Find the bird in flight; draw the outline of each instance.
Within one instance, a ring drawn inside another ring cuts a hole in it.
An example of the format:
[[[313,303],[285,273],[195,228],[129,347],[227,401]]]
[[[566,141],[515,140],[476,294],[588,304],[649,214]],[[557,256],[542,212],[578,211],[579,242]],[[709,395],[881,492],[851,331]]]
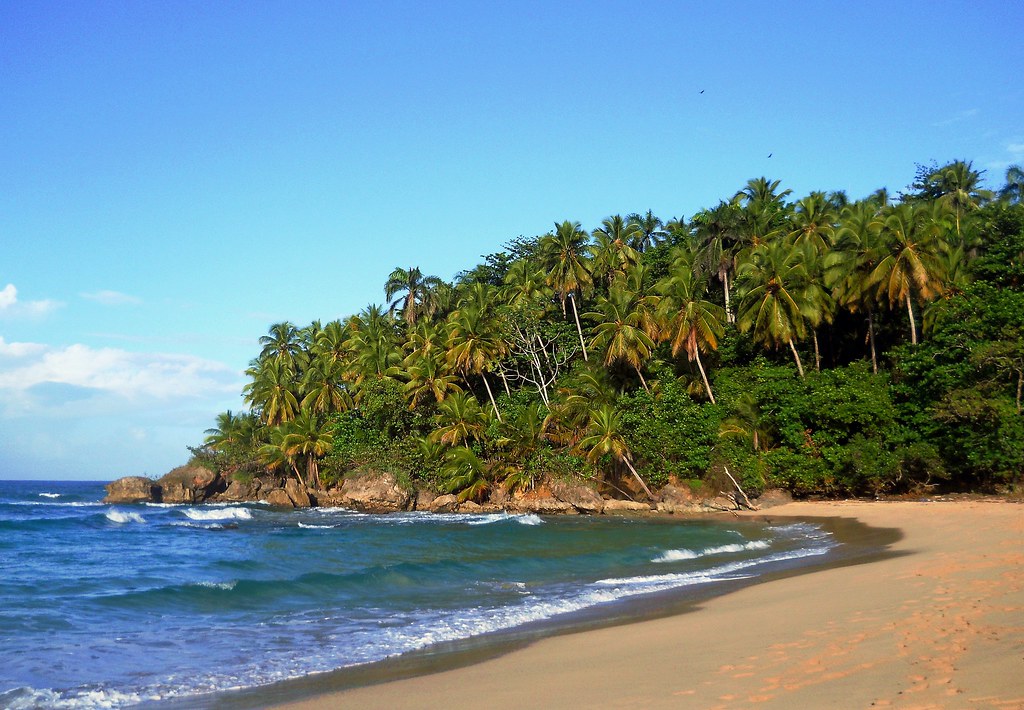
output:
[[[773,153],[769,153],[767,157],[770,158],[772,157]]]
[[[704,90],[703,89],[698,93],[703,94],[704,92]]]

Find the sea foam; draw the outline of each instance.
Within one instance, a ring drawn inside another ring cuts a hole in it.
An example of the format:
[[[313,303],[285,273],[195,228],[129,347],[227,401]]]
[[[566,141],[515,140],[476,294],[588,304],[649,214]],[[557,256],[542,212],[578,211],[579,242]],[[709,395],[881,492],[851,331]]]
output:
[[[112,522],[122,524],[134,522],[135,523],[145,523],[146,521],[140,514],[133,512],[125,512],[113,509],[106,513],[105,517]]]
[[[253,518],[252,514],[248,509],[242,508],[220,508],[210,510],[190,509],[184,510],[184,514],[190,519],[207,521],[212,520],[247,520]]]
[[[728,544],[710,547],[697,551],[686,549],[669,550],[653,558],[652,561],[657,563],[681,561],[719,554],[768,549],[771,545],[766,541],[760,539],[741,544]]]

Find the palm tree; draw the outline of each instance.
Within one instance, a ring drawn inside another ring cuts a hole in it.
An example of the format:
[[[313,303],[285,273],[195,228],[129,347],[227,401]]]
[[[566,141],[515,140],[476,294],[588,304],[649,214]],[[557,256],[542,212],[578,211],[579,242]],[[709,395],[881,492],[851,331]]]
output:
[[[554,293],[546,281],[545,274],[536,263],[528,259],[521,259],[513,262],[504,278],[504,288],[502,292],[502,300],[512,306],[519,306],[544,301]]]
[[[565,313],[566,299],[571,298],[573,313],[585,361],[589,360],[576,305],[576,296],[592,286],[592,278],[587,266],[586,249],[590,237],[580,227],[580,223],[565,221],[555,225],[555,232],[544,237],[540,245],[542,267],[547,273],[547,282],[558,295]]]
[[[302,380],[302,391],[304,395],[300,407],[318,414],[329,414],[348,410],[352,405],[351,397],[344,383],[345,367],[342,363],[322,354],[312,360]]]
[[[938,196],[940,201],[954,212],[957,238],[961,239],[961,218],[964,213],[978,208],[983,201],[991,199],[992,192],[980,188],[981,172],[974,170],[970,161],[955,161],[934,172],[928,178]]]
[[[737,288],[741,295],[738,309],[737,326],[741,332],[753,331],[754,340],[775,348],[784,344],[789,346],[795,359],[800,376],[804,376],[803,367],[794,343],[806,335],[806,325],[800,300],[806,277],[799,250],[784,242],[775,242],[754,248],[749,260],[739,267]]]
[[[206,437],[203,443],[215,451],[224,451],[234,447],[251,445],[254,439],[256,424],[255,418],[249,413],[234,413],[230,410],[217,415],[215,427],[205,430]]]
[[[333,434],[330,429],[323,426],[314,412],[308,410],[303,412],[293,421],[288,426],[283,442],[283,448],[286,454],[294,460],[300,458],[305,460],[307,473],[307,485],[314,489],[320,489],[318,460],[330,452],[333,447]]]
[[[490,483],[487,479],[487,466],[470,448],[459,446],[448,451],[440,470],[441,474],[445,478],[444,489],[450,493],[458,493],[458,499],[462,502],[469,500],[481,500],[490,488]]]
[[[409,410],[415,409],[423,397],[431,397],[437,403],[443,402],[450,393],[462,391],[457,382],[457,377],[445,368],[444,364],[439,355],[423,355],[414,359],[406,358],[408,383],[404,386],[406,394],[410,399]]]
[[[585,314],[597,323],[591,343],[592,347],[603,352],[603,363],[607,368],[621,361],[628,363],[636,372],[645,390],[650,390],[640,368],[652,355],[654,348],[653,338],[645,329],[645,309],[641,303],[644,299],[629,289],[620,280],[613,284],[607,297],[600,297],[596,305],[599,310]]]
[[[639,262],[640,254],[631,244],[640,240],[640,229],[637,224],[625,221],[619,214],[603,220],[602,226],[593,230],[592,235],[595,242],[590,249],[592,260],[592,276],[603,275],[610,284],[615,277]]]
[[[628,223],[637,227],[632,236],[630,246],[641,253],[658,243],[667,236],[662,220],[656,217],[650,209],[645,214],[633,213],[627,216]]]
[[[1007,169],[1005,177],[1005,186],[1001,189],[999,194],[1000,198],[1014,204],[1020,204],[1024,199],[1024,169],[1019,165],[1012,165]]]
[[[467,384],[469,373],[479,374],[483,381],[496,417],[501,421],[501,416],[496,404],[486,373],[508,348],[496,330],[496,320],[487,317],[487,306],[471,302],[462,306],[450,315],[449,346],[448,357],[451,364],[462,372]]]
[[[625,464],[650,499],[654,497],[650,490],[633,466],[629,449],[621,433],[621,418],[614,408],[608,405],[602,405],[593,410],[583,439],[577,445],[580,450],[587,452],[587,460],[594,465],[605,455],[609,455],[615,460]]]
[[[724,331],[723,322],[726,316],[723,308],[704,299],[707,292],[707,281],[685,267],[674,271],[658,285],[665,297],[661,303],[662,316],[665,322],[663,329],[665,339],[671,342],[672,353],[675,357],[684,349],[690,362],[696,361],[705,389],[712,404],[716,404],[715,399],[700,357],[700,351],[717,350],[717,343]]]
[[[877,209],[873,202],[861,201],[844,208],[839,229],[836,234],[836,247],[825,256],[824,265],[825,282],[830,286],[837,303],[853,313],[863,311],[867,314],[868,336],[873,372],[877,375],[878,369],[874,324],[874,312],[877,302],[876,291],[869,283],[869,277],[882,257],[881,244],[876,217]]]
[[[722,421],[719,430],[719,437],[739,437],[750,440],[754,452],[766,449],[770,444],[770,434],[765,417],[754,395],[748,391],[738,397],[733,403],[734,414]]]
[[[435,276],[424,276],[418,267],[412,267],[405,269],[398,267],[390,274],[385,285],[386,298],[391,299],[397,294],[404,293],[405,295],[392,301],[389,307],[392,312],[402,305],[403,318],[410,327],[414,326],[419,315],[423,314],[429,316],[434,312],[436,305],[432,296],[434,291],[443,285],[443,281]]]
[[[300,409],[296,393],[297,387],[296,374],[286,361],[276,358],[255,361],[245,372],[252,379],[244,388],[243,393],[245,400],[260,413],[263,423],[269,426],[275,426],[292,420]]]
[[[813,243],[819,253],[823,253],[832,245],[835,234],[835,228],[836,216],[824,193],[815,192],[797,202],[794,210],[790,217],[791,227],[790,236],[796,245],[805,242]]]
[[[367,377],[380,378],[390,376],[394,368],[401,360],[401,354],[399,350],[396,324],[390,313],[373,304],[349,320],[348,325],[349,336],[345,344],[352,354],[352,366],[356,384],[360,383]]]
[[[715,274],[722,284],[727,322],[733,322],[734,318],[730,305],[730,277],[735,269],[739,212],[738,206],[731,202],[720,201],[716,207],[698,213],[693,219],[700,251],[700,262],[704,268]]]
[[[259,337],[259,342],[262,347],[260,355],[260,360],[272,359],[291,370],[296,371],[300,370],[303,364],[303,350],[299,330],[292,323],[285,321],[271,326],[267,335]]]
[[[436,418],[437,427],[429,437],[433,440],[451,446],[463,445],[471,439],[479,441],[483,434],[485,427],[485,418],[476,399],[472,394],[460,391],[447,396],[444,401],[439,403]]]
[[[869,286],[874,286],[879,297],[887,297],[891,309],[899,301],[905,302],[909,316],[912,344],[917,344],[917,333],[913,308],[913,296],[928,301],[941,293],[943,276],[938,253],[943,247],[940,238],[942,223],[934,208],[926,204],[907,203],[888,208],[881,213],[873,223],[882,241],[880,259],[867,279]]]

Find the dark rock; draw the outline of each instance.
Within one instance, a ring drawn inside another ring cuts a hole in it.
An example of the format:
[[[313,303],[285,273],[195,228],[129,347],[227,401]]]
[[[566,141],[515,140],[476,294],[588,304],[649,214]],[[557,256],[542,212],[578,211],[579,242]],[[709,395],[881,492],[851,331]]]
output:
[[[223,479],[216,473],[202,466],[181,466],[164,475],[156,483],[161,489],[163,503],[200,503],[225,490],[227,486]]]
[[[218,496],[222,500],[232,502],[239,502],[260,500],[259,495],[261,484],[259,479],[254,478],[250,483],[243,483],[237,480],[232,480],[225,491]]]
[[[367,475],[350,478],[346,478],[342,487],[343,504],[361,511],[381,513],[408,510],[413,500],[411,492],[400,485],[394,475],[390,473],[378,475]]]
[[[530,513],[541,515],[576,515],[578,511],[572,504],[558,500],[553,497],[531,497],[527,498],[514,498],[510,505],[506,506],[511,512]]]
[[[458,508],[459,502],[457,496],[450,494],[436,496],[431,502],[427,510],[436,513],[448,513],[453,512]]]
[[[281,488],[276,488],[265,492],[263,500],[269,504],[276,507],[295,508],[294,504],[291,498],[285,489]]]
[[[305,485],[294,479],[290,479],[286,481],[285,490],[290,499],[295,507],[303,508],[307,508],[313,505],[310,495]]]
[[[414,493],[414,500],[412,510],[430,510],[433,503],[438,494],[427,488],[421,487],[417,487]]]
[[[652,507],[649,504],[632,501],[611,499],[605,501],[604,514],[626,514],[649,513]]]
[[[553,496],[557,500],[569,504],[577,511],[584,514],[599,514],[603,512],[605,505],[605,501],[593,487],[581,484],[574,484],[552,479],[549,485]]]
[[[146,502],[161,502],[161,489],[153,480],[143,477],[126,477],[114,481],[106,485],[107,496],[103,499],[103,503],[114,504],[120,504]]]

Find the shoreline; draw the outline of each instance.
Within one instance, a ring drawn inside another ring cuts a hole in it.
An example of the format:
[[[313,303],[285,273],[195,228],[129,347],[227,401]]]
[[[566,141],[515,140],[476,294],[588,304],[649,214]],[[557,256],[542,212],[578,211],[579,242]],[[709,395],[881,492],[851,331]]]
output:
[[[1024,505],[996,500],[949,502],[799,502],[740,515],[748,519],[817,518],[854,519],[874,529],[898,528],[904,534],[888,546],[889,553],[865,564],[847,560],[782,575],[689,604],[667,616],[566,633],[513,644],[435,671],[414,668],[410,675],[339,690],[330,686],[329,674],[301,679],[288,700],[276,707],[303,710],[343,706],[411,708],[476,706],[484,694],[489,707],[563,707],[632,705],[646,707],[818,707],[838,704],[845,707],[1024,707],[1024,690],[1016,680],[1024,666]],[[213,707],[239,706],[223,695]],[[287,699],[263,696],[263,706]]]

